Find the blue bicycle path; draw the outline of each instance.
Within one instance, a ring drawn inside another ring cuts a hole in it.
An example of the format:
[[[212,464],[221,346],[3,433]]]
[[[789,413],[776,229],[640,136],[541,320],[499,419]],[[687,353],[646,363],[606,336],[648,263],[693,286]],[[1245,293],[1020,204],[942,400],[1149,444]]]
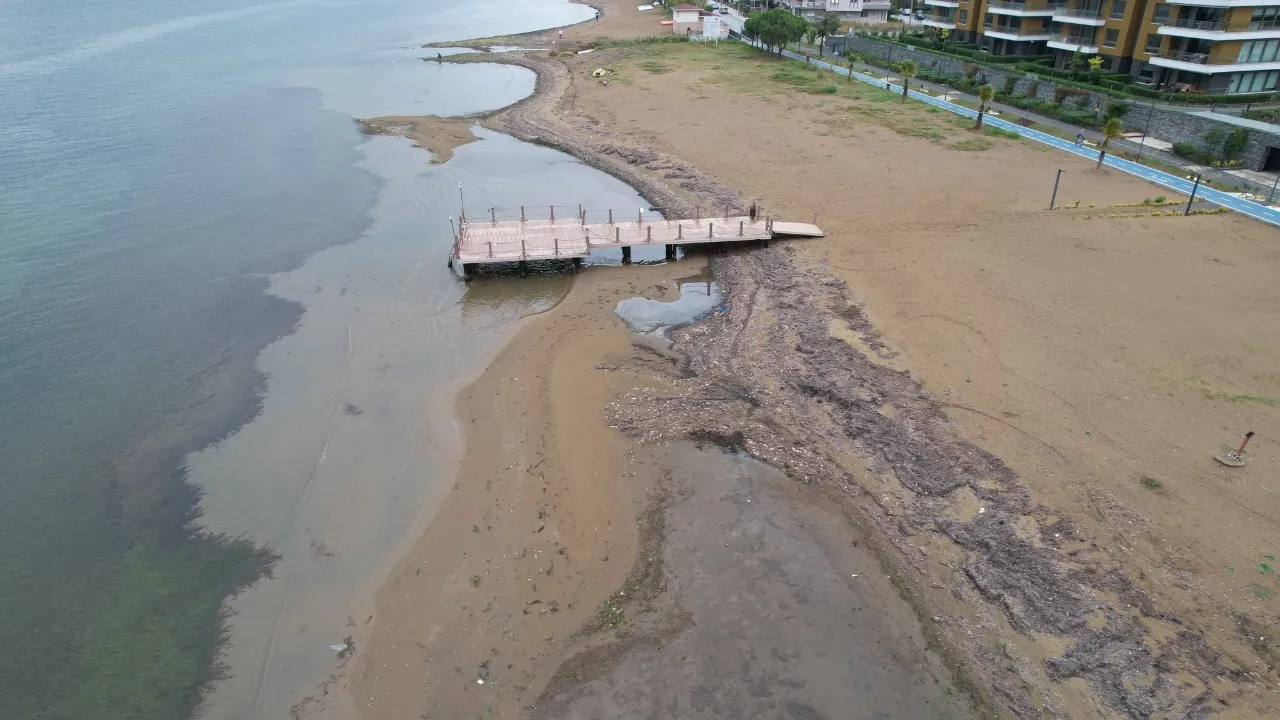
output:
[[[1280,226],[1280,209],[1273,208],[1202,185],[1196,191],[1196,198],[1219,205],[1269,224]],[[1184,178],[1159,171],[1141,164],[1109,154],[1105,157],[1104,164],[1187,196],[1191,195],[1194,183]],[[1099,151],[1078,146],[1072,142],[986,114],[984,124],[1016,132],[1021,136],[1091,160],[1097,160]],[[911,97],[964,117],[976,118],[977,111],[913,90],[908,90]],[[853,72],[852,77],[870,85],[900,92],[902,88],[884,80]],[[844,76],[851,74],[848,68],[841,68],[820,60],[809,58],[809,63]],[[791,51],[784,51],[784,56],[805,62],[805,57]]]

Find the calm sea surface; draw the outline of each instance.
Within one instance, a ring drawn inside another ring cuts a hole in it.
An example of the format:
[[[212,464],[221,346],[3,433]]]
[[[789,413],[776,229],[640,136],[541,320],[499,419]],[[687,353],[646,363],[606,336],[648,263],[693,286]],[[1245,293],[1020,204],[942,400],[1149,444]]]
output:
[[[470,373],[511,320],[555,301],[564,281],[530,282],[528,291],[456,283],[444,265],[457,184],[464,183],[477,206],[586,202],[599,207],[637,207],[635,192],[559,154],[491,134],[447,165],[432,167],[404,141],[360,136],[352,118],[389,114],[465,114],[504,106],[532,91],[532,74],[515,68],[421,63],[422,42],[520,32],[585,19],[592,11],[560,0],[229,0],[80,2],[71,0],[8,0],[0,6],[0,718],[178,718],[189,714],[209,678],[223,600],[272,564],[287,571],[294,536],[261,537],[268,517],[237,526],[228,507],[259,504],[254,493],[278,481],[269,467],[249,485],[217,484],[227,459],[205,462],[205,477],[189,481],[185,457],[217,440],[233,447],[237,430],[261,411],[268,421],[276,381],[255,369],[255,359],[267,342],[359,308],[337,281],[367,274],[370,289],[390,278],[359,263],[385,263],[430,316],[436,354],[417,358],[413,376],[442,387]],[[215,504],[203,520],[219,537],[190,533],[202,492]],[[299,286],[333,289],[314,309],[304,295],[267,288]],[[353,323],[347,318],[345,336],[331,351],[350,355]],[[313,357],[287,361],[328,367],[322,342]],[[360,253],[317,255],[321,250],[362,243]],[[242,450],[234,463],[253,467],[252,451]],[[412,511],[387,526],[410,528]],[[430,494],[416,485],[408,499]],[[386,549],[403,540],[388,533]]]

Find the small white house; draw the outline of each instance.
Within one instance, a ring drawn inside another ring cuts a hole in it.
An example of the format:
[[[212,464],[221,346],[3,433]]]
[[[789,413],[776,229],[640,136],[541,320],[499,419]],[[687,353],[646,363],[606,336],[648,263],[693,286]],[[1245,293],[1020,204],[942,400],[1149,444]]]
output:
[[[673,7],[673,31],[678,35],[693,34],[701,34],[701,15],[703,11],[697,6],[689,4],[682,4]]]

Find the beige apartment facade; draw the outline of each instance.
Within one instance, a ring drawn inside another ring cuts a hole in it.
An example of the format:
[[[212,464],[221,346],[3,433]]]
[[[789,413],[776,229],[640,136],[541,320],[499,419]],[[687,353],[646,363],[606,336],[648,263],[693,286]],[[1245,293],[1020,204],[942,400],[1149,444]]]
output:
[[[976,44],[984,51],[999,55],[1054,56],[1054,67],[1068,67],[1074,56],[1101,57],[1104,71],[1129,74],[1135,82],[1165,91],[1213,94],[1270,93],[1280,91],[1280,0],[923,0],[930,11],[923,24],[938,30],[945,29],[953,39]]]
[[[1280,89],[1280,4],[1273,0],[1198,0],[1194,2],[1149,2],[1139,30],[1139,42],[1133,56],[1133,76],[1141,82],[1172,91],[1201,92],[1211,94],[1273,93]]]

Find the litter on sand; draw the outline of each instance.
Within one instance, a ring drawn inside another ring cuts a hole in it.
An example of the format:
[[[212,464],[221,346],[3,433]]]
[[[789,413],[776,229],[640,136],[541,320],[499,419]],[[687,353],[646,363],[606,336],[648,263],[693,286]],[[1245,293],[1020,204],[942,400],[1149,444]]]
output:
[[[651,4],[646,4],[644,5],[640,5],[637,7],[638,11],[644,12],[646,11],[653,10],[655,6]]]
[[[349,647],[345,644],[333,644],[328,647],[332,650],[336,652],[345,652]]]
[[[594,48],[589,48],[587,49],[581,50],[576,53],[580,55],[582,54],[586,54],[594,51]]]

